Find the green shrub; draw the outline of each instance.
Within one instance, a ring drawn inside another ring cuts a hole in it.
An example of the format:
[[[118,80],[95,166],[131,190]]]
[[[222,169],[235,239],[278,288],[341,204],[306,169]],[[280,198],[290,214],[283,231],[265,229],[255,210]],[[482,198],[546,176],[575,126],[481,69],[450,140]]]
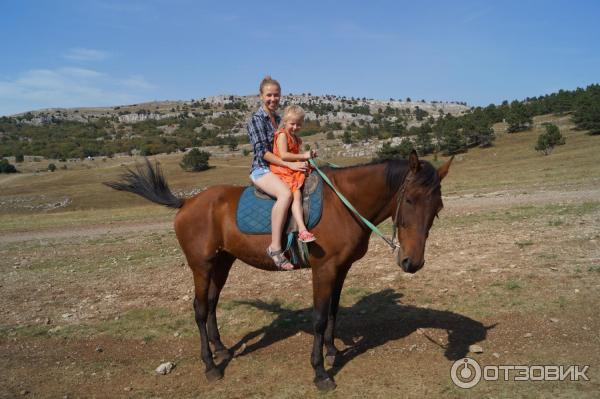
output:
[[[545,126],[546,132],[540,135],[536,145],[535,150],[544,154],[545,155],[549,155],[553,150],[556,145],[565,145],[565,139],[560,132],[559,128],[553,124],[546,124]]]
[[[183,170],[188,171],[202,171],[210,168],[208,162],[210,156],[210,152],[201,151],[197,148],[194,148],[185,154],[180,165]]]
[[[352,137],[350,131],[346,130],[345,130],[343,134],[342,141],[345,144],[350,144],[353,142]]]
[[[1,160],[0,161],[0,173],[17,173],[17,171],[14,165],[10,164],[8,160],[4,159],[3,159]]]

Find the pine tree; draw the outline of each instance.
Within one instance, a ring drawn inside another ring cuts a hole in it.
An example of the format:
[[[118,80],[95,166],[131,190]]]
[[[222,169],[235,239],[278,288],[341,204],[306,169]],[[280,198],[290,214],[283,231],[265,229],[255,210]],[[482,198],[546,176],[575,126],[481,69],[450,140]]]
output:
[[[399,145],[393,146],[388,142],[384,143],[382,148],[377,152],[376,160],[402,159],[407,159],[414,148],[412,142],[408,139],[403,139]]]
[[[509,133],[522,131],[530,129],[533,122],[529,111],[523,103],[515,100],[511,103],[510,108],[506,116],[506,121],[509,125],[508,130]]]
[[[591,85],[586,88],[586,92],[582,95],[577,103],[576,102],[574,113],[572,118],[578,129],[588,130],[590,135],[596,135],[600,134],[600,85],[596,84],[597,85]]]
[[[429,154],[433,151],[434,147],[433,146],[431,134],[432,129],[430,123],[425,123],[421,125],[418,131],[416,139],[416,148],[421,156]]]
[[[442,147],[446,155],[452,155],[460,153],[466,151],[466,144],[463,135],[456,129],[446,131],[443,137],[443,142]]]
[[[477,108],[471,113],[462,118],[462,131],[466,147],[472,147],[476,146],[483,147],[488,147],[492,145],[495,138],[490,117],[485,111],[480,108]]]
[[[436,152],[441,150],[446,154],[451,155],[466,151],[466,143],[464,139],[464,135],[459,130],[460,126],[459,125],[458,119],[449,114],[442,118],[439,119],[433,129],[437,144]]]

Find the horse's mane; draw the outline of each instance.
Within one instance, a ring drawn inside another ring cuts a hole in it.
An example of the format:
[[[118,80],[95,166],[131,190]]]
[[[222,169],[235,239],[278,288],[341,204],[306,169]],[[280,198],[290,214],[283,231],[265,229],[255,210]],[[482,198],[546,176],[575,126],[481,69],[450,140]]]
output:
[[[390,159],[388,160],[374,160],[367,163],[348,166],[344,167],[334,168],[327,166],[322,168],[325,173],[338,171],[342,171],[366,167],[383,164],[385,165],[386,184],[389,193],[394,193],[398,191],[408,172],[408,160],[402,159]],[[422,187],[426,187],[431,191],[440,186],[440,180],[437,171],[428,161],[419,160],[421,167],[419,172],[415,177],[414,183]]]

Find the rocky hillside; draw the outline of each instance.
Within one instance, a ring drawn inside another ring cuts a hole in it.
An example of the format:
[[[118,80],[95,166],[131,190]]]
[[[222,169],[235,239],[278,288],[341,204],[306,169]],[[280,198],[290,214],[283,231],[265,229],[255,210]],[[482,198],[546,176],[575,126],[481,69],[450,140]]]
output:
[[[201,117],[205,119],[203,126],[209,129],[216,125],[210,123],[211,119],[217,119],[225,115],[236,118],[240,121],[230,132],[222,132],[226,134],[241,133],[243,123],[261,104],[258,96],[221,95],[183,101],[161,101],[110,107],[88,108],[57,108],[32,111],[11,116],[17,121],[36,126],[46,125],[58,121],[72,121],[86,123],[107,119],[118,124],[128,124],[151,120],[157,121],[174,118],[184,119]],[[343,128],[360,121],[372,122],[376,114],[391,110],[399,111],[409,120],[417,121],[419,115],[437,117],[441,115],[459,115],[470,109],[465,103],[451,102],[432,102],[388,99],[387,101],[362,98],[342,97],[333,95],[315,96],[308,94],[291,94],[283,97],[283,105],[298,104],[305,108],[309,120],[318,121],[322,124],[340,123]]]
[[[192,147],[226,146],[233,150],[247,142],[246,122],[254,111],[260,106],[259,96],[222,95],[185,101],[165,101],[99,108],[45,109],[0,118],[0,157],[28,155],[57,159],[78,158],[124,154],[137,154],[148,155],[186,150]],[[430,125],[442,116],[463,114],[470,109],[465,104],[441,102],[415,102],[390,99],[386,101],[362,98],[351,98],[332,95],[320,96],[290,94],[283,98],[282,105],[295,104],[301,105],[306,111],[306,122],[301,134],[307,136],[322,133],[337,137],[343,134],[356,140],[372,137],[387,138],[404,136],[412,127],[420,126],[426,120]]]

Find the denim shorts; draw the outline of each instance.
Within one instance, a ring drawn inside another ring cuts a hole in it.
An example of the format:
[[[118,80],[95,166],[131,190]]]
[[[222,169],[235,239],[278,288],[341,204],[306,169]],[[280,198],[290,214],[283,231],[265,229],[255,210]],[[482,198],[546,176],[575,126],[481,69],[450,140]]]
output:
[[[271,172],[269,168],[267,167],[257,167],[251,171],[250,178],[253,182],[255,182],[261,177]]]

